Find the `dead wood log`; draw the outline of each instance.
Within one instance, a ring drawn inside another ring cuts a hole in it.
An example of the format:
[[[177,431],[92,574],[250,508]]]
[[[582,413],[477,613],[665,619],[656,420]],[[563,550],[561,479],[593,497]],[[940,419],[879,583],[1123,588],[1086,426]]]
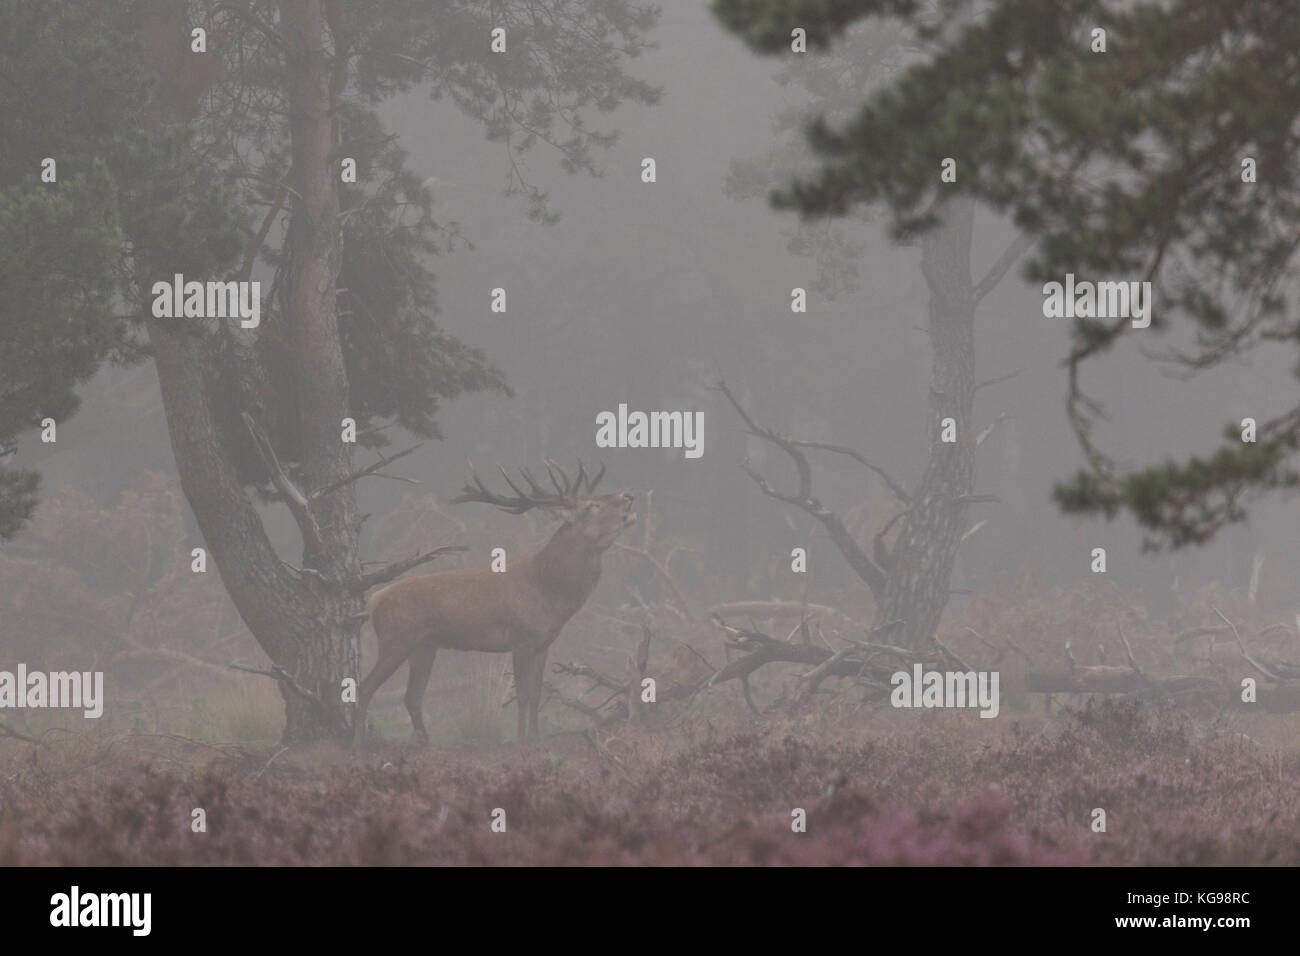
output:
[[[1091,693],[1122,694],[1145,698],[1174,697],[1191,694],[1212,692],[1218,685],[1214,679],[1195,675],[1153,676],[1143,671],[1136,661],[1126,635],[1120,630],[1119,635],[1126,652],[1128,666],[1103,664],[1093,665],[1080,665],[1074,657],[1069,642],[1064,645],[1067,666],[1055,668],[1035,668],[1026,672],[1026,690],[1030,692],[1049,693]]]
[[[864,630],[864,626],[845,613],[831,606],[811,603],[807,604],[797,601],[769,600],[767,601],[740,601],[719,604],[709,608],[707,612],[710,616],[728,616],[747,617],[756,619],[777,618],[801,618],[805,615],[834,621],[858,631]]]
[[[1127,667],[1115,665],[1077,665],[1073,668],[1045,668],[1026,671],[1026,691],[1042,693],[1091,693],[1124,694],[1142,697],[1180,696],[1184,694],[1211,691],[1219,685],[1211,678],[1192,675],[1179,675],[1163,678],[1145,677]]]

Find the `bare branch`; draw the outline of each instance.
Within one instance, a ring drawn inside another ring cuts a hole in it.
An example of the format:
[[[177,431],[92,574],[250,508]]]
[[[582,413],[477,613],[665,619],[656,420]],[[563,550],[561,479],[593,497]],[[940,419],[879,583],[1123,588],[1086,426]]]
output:
[[[1130,643],[1121,626],[1117,628],[1121,639],[1125,647],[1128,662],[1133,671],[1144,681],[1151,682],[1151,679],[1144,673],[1135,660]]]
[[[675,599],[681,607],[686,608],[688,603],[666,566],[656,559],[647,549],[640,548],[615,541],[614,547],[634,554],[646,560],[665,582],[672,592]]]
[[[1035,243],[1036,237],[1028,233],[1021,233],[1004,251],[974,289],[974,297],[977,303],[996,287],[1010,267]]]
[[[861,680],[865,674],[887,683],[892,670],[883,666],[872,665],[870,658],[859,659],[812,644],[794,643],[773,638],[760,632],[727,624],[722,618],[714,614],[712,623],[728,635],[726,639],[729,646],[746,652],[745,656],[730,661],[710,678],[704,686],[708,687],[734,679],[744,679],[761,667],[774,662],[813,664],[815,672],[819,665],[825,665],[825,673],[818,677],[819,682],[826,676],[837,676]],[[887,651],[901,657],[904,661],[911,662],[917,659],[915,655],[903,649],[849,640],[852,651],[861,649]],[[838,655],[838,659],[831,663],[830,659]]]
[[[467,547],[463,545],[439,547],[429,552],[396,562],[378,570],[363,574],[354,584],[354,590],[365,591],[393,580],[411,569],[430,562],[444,554],[467,551]]]
[[[247,248],[239,269],[234,278],[245,281],[250,279],[258,254],[263,246],[273,225],[275,218],[283,208],[289,191],[289,184],[292,174],[292,168],[286,175],[279,188],[275,199],[268,210],[262,224]]]
[[[932,635],[931,639],[936,646],[949,658],[954,662],[964,671],[972,671],[976,669],[966,664],[963,660],[940,641],[937,635]]]
[[[334,491],[369,475],[377,474],[380,469],[391,463],[412,453],[422,446],[422,442],[390,456],[385,456],[380,452],[380,460],[375,463],[328,484],[312,492],[308,500],[314,501]],[[386,477],[414,484],[419,484],[416,480],[395,476],[381,475]]]
[[[851,448],[834,444],[812,441],[795,440],[791,439],[791,444],[799,447],[819,449],[847,456],[852,458],[879,476],[898,500],[905,504],[910,503],[910,499],[899,482],[886,472],[866,459],[862,454]]]
[[[268,471],[273,484],[290,510],[304,538],[305,550],[310,554],[320,554],[325,550],[320,529],[311,510],[310,502],[292,482],[284,470],[266,433],[246,410],[241,416]]]
[[[750,433],[782,448],[795,464],[799,477],[799,492],[791,495],[776,491],[746,460],[741,467],[765,495],[798,507],[818,520],[826,530],[834,543],[859,577],[869,588],[877,600],[882,599],[886,585],[886,574],[864,552],[837,514],[824,506],[811,493],[811,470],[808,460],[796,443],[757,423],[741,405],[724,381],[719,380],[717,387],[726,397],[742,418]]]
[[[231,669],[269,677],[285,684],[305,699],[312,701],[323,708],[323,703],[317,694],[304,687],[299,683],[279,665],[273,664],[270,670],[248,667],[231,662],[226,666]]]
[[[813,695],[826,677],[830,676],[834,667],[857,649],[853,644],[849,644],[833,654],[822,663],[818,665],[799,678],[803,686],[801,692],[797,695],[798,699],[806,700]]]
[[[12,728],[3,722],[0,722],[0,734],[22,740],[30,743],[39,745],[39,741]]]
[[[1269,679],[1281,683],[1283,680],[1252,657],[1246,650],[1240,635],[1235,625],[1215,607],[1211,604],[1211,610],[1230,627],[1237,643],[1241,656],[1258,671]]]
[[[798,449],[797,445],[773,430],[758,424],[741,405],[724,381],[719,380],[717,387],[729,401],[742,418],[751,434],[775,444],[789,455],[796,467],[799,477],[799,491],[796,498],[811,502],[811,470],[807,458]],[[785,498],[790,502],[797,503],[795,498]]]
[[[988,438],[998,425],[1009,417],[1004,413],[1000,413],[997,418],[984,429],[977,437],[975,443],[977,447],[981,445]]]
[[[873,542],[873,555],[877,563],[887,574],[891,572],[895,563],[892,555],[885,544],[884,539],[894,524],[908,513],[906,510],[897,513],[888,521],[874,537]]]
[[[863,626],[848,615],[834,607],[822,604],[791,601],[769,600],[771,601],[746,601],[717,604],[708,609],[708,613],[712,616],[742,615],[760,618],[773,617],[800,617],[806,609],[810,617],[820,617],[834,619],[857,631]]]
[[[982,389],[988,387],[1013,379],[1023,373],[1024,369],[1023,367],[1006,374],[981,381],[975,385],[973,391],[977,392]]]
[[[604,674],[585,664],[575,663],[566,664],[558,661],[552,665],[553,671],[558,674],[587,678],[593,681],[593,686],[600,686],[624,694],[628,689],[628,683],[620,682]]]
[[[1181,632],[1173,638],[1173,644],[1179,644],[1192,639],[1203,636],[1211,636],[1216,634],[1229,632],[1233,629],[1228,625],[1220,626],[1205,626],[1192,628]]]

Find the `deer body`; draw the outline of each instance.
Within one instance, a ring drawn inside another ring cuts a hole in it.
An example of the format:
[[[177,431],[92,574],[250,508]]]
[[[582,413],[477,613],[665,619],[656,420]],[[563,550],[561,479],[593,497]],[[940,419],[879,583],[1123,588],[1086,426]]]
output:
[[[405,579],[377,591],[368,601],[368,612],[378,640],[379,659],[359,688],[354,744],[360,746],[364,732],[365,714],[373,694],[406,660],[411,663],[405,702],[417,740],[428,741],[422,715],[423,698],[436,652],[440,648],[512,654],[519,713],[519,739],[536,735],[542,682],[547,652],[569,619],[582,607],[600,580],[601,557],[621,531],[635,520],[630,492],[590,496],[599,475],[578,495],[585,473],[580,469],[577,483],[556,484],[558,495],[545,495],[525,472],[533,493],[512,499],[491,495],[477,479],[456,501],[484,501],[516,514],[537,506],[562,513],[565,521],[540,551],[527,558],[510,560],[502,573],[486,569],[442,571]]]

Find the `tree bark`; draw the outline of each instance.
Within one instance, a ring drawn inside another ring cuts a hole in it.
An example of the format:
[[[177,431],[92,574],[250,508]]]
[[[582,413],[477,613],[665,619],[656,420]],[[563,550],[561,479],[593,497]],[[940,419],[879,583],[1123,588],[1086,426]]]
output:
[[[309,492],[348,477],[352,470],[352,445],[342,442],[342,420],[347,414],[348,387],[335,308],[336,284],[341,258],[336,169],[332,167],[337,74],[328,51],[326,13],[320,0],[287,0],[281,5],[279,28],[285,44],[294,176],[283,306],[277,316],[291,345],[293,385],[302,437],[301,481],[309,503],[306,516],[296,514],[305,541],[301,572],[280,561],[232,463],[212,402],[240,398],[213,392],[216,372],[206,341],[182,320],[147,318],[171,442],[182,487],[225,586],[246,625],[276,667],[286,710],[285,743],[350,737],[354,705],[343,702],[342,679],[359,679],[359,637],[364,601],[359,555],[360,521],[352,482],[316,499]],[[163,82],[156,122],[179,122],[188,117],[168,90],[187,85],[186,58],[173,55],[177,44],[188,44],[182,6],[155,0],[142,5],[142,37]],[[170,273],[161,262],[139,261],[142,277]]]
[[[338,193],[339,173],[333,153],[337,91],[331,88],[336,75],[327,43],[327,13],[321,0],[282,0],[279,23],[286,43],[294,192],[287,241],[288,256],[283,315],[292,349],[302,456],[302,478],[308,489],[322,488],[352,473],[352,444],[342,441],[342,421],[348,414],[349,389],[336,310],[336,288],[342,254]],[[294,692],[286,696],[287,738],[306,739],[349,730],[351,707],[341,702],[341,680],[346,677],[360,678],[359,632],[363,605],[361,593],[348,585],[360,578],[359,538],[361,525],[353,483],[348,483],[312,502],[312,513],[319,531],[320,548],[304,547],[303,567],[319,570],[334,586],[322,590],[320,632],[298,648],[295,676],[321,697],[317,702]]]
[[[974,206],[970,200],[958,199],[944,205],[944,224],[926,233],[922,242],[922,269],[929,291],[929,333],[931,341],[932,366],[927,427],[931,436],[928,458],[919,484],[909,491],[910,503],[894,546],[890,549],[883,598],[877,606],[875,638],[912,649],[924,649],[935,633],[948,600],[952,566],[966,525],[967,499],[974,486],[975,435],[972,420],[974,389],[974,346],[973,325],[977,299],[969,268]],[[942,442],[941,421],[946,418],[955,419],[956,443]]]

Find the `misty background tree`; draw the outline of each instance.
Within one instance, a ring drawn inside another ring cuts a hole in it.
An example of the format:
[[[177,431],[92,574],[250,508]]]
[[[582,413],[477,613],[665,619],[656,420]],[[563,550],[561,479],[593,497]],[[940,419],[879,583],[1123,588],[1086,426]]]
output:
[[[776,205],[808,216],[841,215],[860,205],[888,207],[897,237],[934,234],[939,199],[959,195],[986,202],[1040,239],[1023,272],[1032,281],[1060,280],[1065,274],[1150,281],[1156,294],[1152,329],[1168,329],[1175,317],[1191,320],[1191,343],[1152,355],[1167,370],[1192,374],[1239,359],[1256,346],[1277,343],[1294,348],[1300,329],[1285,290],[1300,239],[1296,162],[1300,85],[1300,11],[1285,0],[1255,0],[1227,5],[1205,0],[1115,5],[1092,0],[1055,4],[1002,0],[979,6],[974,23],[957,31],[945,28],[967,3],[865,0],[829,5],[817,0],[716,0],[714,9],[724,23],[760,52],[788,51],[793,28],[805,28],[810,46],[825,48],[862,17],[888,15],[941,45],[937,55],[869,98],[848,124],[812,123],[807,134],[823,168],[774,195]],[[1107,410],[1080,385],[1082,366],[1134,331],[1126,318],[1076,320],[1066,367],[1068,414],[1087,466],[1053,493],[1065,511],[1113,516],[1126,509],[1148,533],[1147,547],[1198,544],[1246,514],[1244,502],[1266,491],[1297,485],[1293,459],[1300,437],[1300,405],[1259,417],[1256,443],[1242,442],[1240,421],[1227,423],[1225,444],[1212,454],[1138,468],[1111,459],[1094,435]],[[938,159],[957,158],[956,183],[939,182]]]
[[[105,44],[131,53],[136,72],[104,69],[84,86],[123,90],[145,102],[121,136],[139,148],[108,168],[122,203],[124,250],[117,278],[134,324],[130,341],[153,354],[181,485],[227,591],[270,662],[286,704],[286,742],[345,736],[351,728],[352,705],[342,700],[342,680],[360,677],[359,636],[367,591],[437,556],[437,549],[381,568],[363,565],[355,482],[403,453],[384,454],[392,428],[434,439],[439,402],[463,392],[507,387],[483,355],[437,328],[430,258],[458,242],[456,225],[435,219],[431,191],[406,167],[406,154],[378,118],[377,106],[388,97],[420,88],[449,99],[504,147],[508,191],[522,195],[533,220],[555,221],[544,190],[528,178],[520,156],[543,142],[561,152],[565,170],[597,172],[594,152],[615,142],[611,131],[587,127],[586,116],[630,100],[653,103],[658,91],[622,71],[657,16],[653,9],[629,3],[452,4],[389,2],[367,5],[362,17],[340,2],[144,2],[128,9],[64,5],[67,19],[89,18]],[[262,324],[246,331],[233,321],[153,318],[150,287],[178,272],[190,279],[264,279]],[[256,505],[260,499],[286,503],[302,536],[302,558],[289,563],[273,548]],[[342,436],[345,417],[356,422],[357,443],[379,459],[363,466]],[[149,98],[135,80],[140,68],[156,75]],[[492,29],[505,29],[506,53],[491,52]],[[343,159],[356,160],[356,183],[344,182]],[[111,157],[107,139],[90,144]]]
[[[873,447],[863,451],[781,435],[735,403],[751,432],[777,445],[793,460],[800,479],[797,492],[769,483],[749,462],[745,467],[766,494],[800,507],[821,523],[853,569],[872,592],[876,608],[874,631],[880,639],[912,648],[924,648],[933,636],[949,599],[953,566],[961,543],[972,530],[969,506],[992,498],[976,494],[976,450],[992,431],[974,416],[976,392],[995,381],[978,382],[975,375],[975,321],[978,305],[1030,245],[1024,236],[1012,240],[978,280],[971,277],[975,205],[969,198],[937,198],[933,206],[936,227],[907,241],[921,248],[920,268],[928,294],[927,335],[931,352],[927,455],[919,476],[911,482],[895,478],[896,465]],[[908,63],[933,54],[932,42],[894,24],[882,24],[879,29],[855,29],[835,49],[803,55],[791,52],[776,79],[782,87],[806,93],[806,101],[784,105],[773,118],[778,145],[762,157],[734,162],[727,184],[728,194],[740,199],[762,195],[809,164],[802,131],[812,114],[834,123],[847,119],[859,107],[862,92],[887,81]],[[839,513],[815,496],[810,453],[849,455],[884,482],[898,506],[888,521],[879,522],[870,555],[847,529]],[[817,288],[828,300],[857,290],[859,270],[868,247],[849,222],[837,221],[823,210],[810,210],[802,221],[786,231],[789,250],[812,258],[817,266]],[[955,441],[945,441],[940,422],[952,419]],[[938,158],[930,166],[937,174]]]

